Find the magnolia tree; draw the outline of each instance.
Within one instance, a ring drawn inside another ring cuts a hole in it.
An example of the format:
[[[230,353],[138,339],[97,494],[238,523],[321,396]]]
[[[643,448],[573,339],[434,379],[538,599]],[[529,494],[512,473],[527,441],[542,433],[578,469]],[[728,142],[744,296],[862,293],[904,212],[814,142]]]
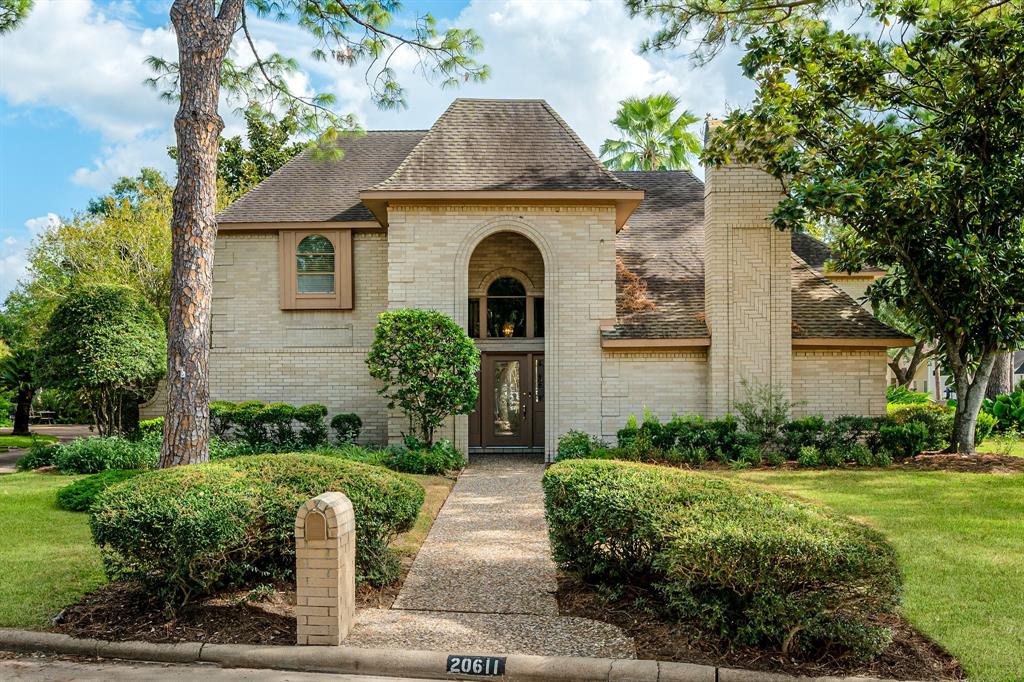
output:
[[[463,329],[447,316],[440,312],[408,309],[381,313],[375,331],[375,339],[366,360],[370,375],[384,384],[379,392],[388,402],[389,409],[400,409],[407,417],[411,434],[428,446],[432,445],[435,431],[448,417],[458,414],[468,414],[474,409],[479,393],[477,377],[480,360],[479,351]]]
[[[799,230],[814,222],[835,226],[834,259],[837,270],[856,271],[870,263],[888,270],[888,275],[868,288],[871,303],[907,312],[925,338],[934,339],[937,356],[953,376],[958,396],[951,447],[960,452],[973,452],[977,417],[996,358],[1024,341],[1024,15],[1015,2],[987,12],[965,7],[938,12],[913,1],[869,8],[873,17],[889,29],[871,37],[835,30],[816,20],[792,21],[768,28],[749,39],[742,66],[758,88],[751,108],[731,113],[705,150],[705,162],[717,165],[735,160],[759,165],[783,181],[787,193],[771,217],[778,229]]]

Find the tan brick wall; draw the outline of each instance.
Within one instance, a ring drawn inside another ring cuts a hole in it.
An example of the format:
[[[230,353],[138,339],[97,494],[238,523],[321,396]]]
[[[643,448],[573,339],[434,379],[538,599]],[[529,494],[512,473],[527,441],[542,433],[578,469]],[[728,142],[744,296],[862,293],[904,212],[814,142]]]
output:
[[[707,169],[705,188],[705,293],[706,319],[711,335],[709,355],[709,413],[713,416],[723,415],[746,394],[741,385],[744,380],[778,386],[788,396],[792,373],[791,326],[790,235],[774,229],[766,219],[781,197],[779,181],[749,165]]]
[[[874,280],[874,278],[868,277],[839,277],[841,278],[831,279],[833,283],[859,303],[868,311],[872,313],[872,308],[870,302],[863,301],[868,287]]]
[[[392,204],[389,209],[389,309],[409,307],[441,310],[466,325],[470,261],[477,246],[492,233],[514,232],[532,241],[543,258],[546,328],[544,347],[547,386],[554,387],[546,404],[545,443],[550,456],[559,434],[575,427],[598,435],[602,428],[601,391],[602,354],[599,333],[600,320],[613,318],[615,309],[614,256],[615,214],[612,206],[540,206],[436,205]],[[460,448],[468,445],[468,419],[459,416],[440,434],[452,438]],[[390,436],[395,439],[404,425],[399,418],[391,419]],[[507,267],[521,267],[507,259]]]
[[[377,394],[377,383],[369,377],[364,362],[378,314],[385,309],[387,240],[383,233],[357,233],[353,241],[354,292],[355,308],[351,311],[281,311],[278,284],[278,245],[276,233],[227,234],[218,237],[214,270],[213,334],[210,361],[211,398],[235,401],[254,399],[299,404],[318,402],[327,406],[330,417],[340,412],[355,412],[364,420],[361,442],[382,442],[386,439],[387,411],[384,401]],[[144,418],[162,414],[165,407],[164,389],[161,385],[153,401],[143,409]]]
[[[544,287],[544,264],[542,255],[536,246],[526,237],[517,233],[501,232],[485,238],[474,251],[469,266],[468,282],[470,295],[484,295],[489,284],[498,276],[513,275],[520,279],[527,279],[524,283],[530,295],[543,295]]]
[[[792,400],[799,403],[794,409],[795,416],[820,414],[828,418],[846,415],[885,415],[886,371],[887,367],[885,351],[806,350],[793,352],[793,371]]]
[[[602,437],[611,443],[615,442],[616,432],[623,427],[631,414],[641,417],[645,408],[653,412],[663,423],[675,415],[705,415],[707,411],[707,355],[704,351],[670,352],[634,352],[606,351],[604,355],[601,398],[602,416]]]

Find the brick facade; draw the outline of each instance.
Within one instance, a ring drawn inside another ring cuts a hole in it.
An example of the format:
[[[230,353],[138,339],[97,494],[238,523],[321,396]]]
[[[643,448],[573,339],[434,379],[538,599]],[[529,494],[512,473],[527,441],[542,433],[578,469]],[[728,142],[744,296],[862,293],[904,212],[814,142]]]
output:
[[[828,418],[846,415],[884,415],[886,406],[887,364],[885,350],[808,350],[793,352],[793,365],[792,400],[798,403],[793,412],[798,416],[820,414]]]

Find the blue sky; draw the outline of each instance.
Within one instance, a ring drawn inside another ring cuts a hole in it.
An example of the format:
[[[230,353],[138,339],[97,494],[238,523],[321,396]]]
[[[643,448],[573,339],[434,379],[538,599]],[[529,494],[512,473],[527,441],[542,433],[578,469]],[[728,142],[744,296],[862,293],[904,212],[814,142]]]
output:
[[[141,83],[148,73],[142,59],[152,54],[173,58],[175,45],[167,20],[169,1],[38,0],[31,16],[18,30],[0,40],[0,298],[24,275],[24,252],[34,235],[53,221],[79,210],[120,176],[135,174],[144,164],[174,173],[164,148],[173,143],[173,108]],[[354,112],[367,128],[426,128],[456,96],[545,98],[594,150],[613,132],[608,122],[621,98],[668,90],[681,97],[684,105],[698,115],[719,114],[750,101],[752,88],[739,74],[736,49],[728,50],[709,66],[695,70],[683,55],[638,55],[635,48],[653,26],[628,18],[620,0],[447,0],[407,2],[402,22],[428,10],[443,23],[475,28],[485,40],[482,60],[493,69],[489,82],[443,91],[414,72],[411,58],[396,60],[400,80],[409,93],[407,110],[383,113],[371,104],[361,69],[314,62],[308,56],[311,41],[296,27],[258,19],[249,22],[262,52],[277,50],[299,59],[301,68],[291,85],[304,91],[325,90],[337,94],[339,112]],[[242,133],[241,119],[222,103],[228,134]]]

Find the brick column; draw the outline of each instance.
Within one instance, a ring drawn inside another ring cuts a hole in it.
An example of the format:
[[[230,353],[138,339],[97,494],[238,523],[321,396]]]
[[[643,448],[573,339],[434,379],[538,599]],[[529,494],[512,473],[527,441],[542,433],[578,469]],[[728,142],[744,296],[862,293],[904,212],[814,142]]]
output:
[[[349,633],[354,622],[355,606],[355,524],[353,508],[349,499],[341,492],[327,492],[308,501],[298,510],[295,526],[296,548],[296,597],[297,643],[301,645],[338,645]]]

